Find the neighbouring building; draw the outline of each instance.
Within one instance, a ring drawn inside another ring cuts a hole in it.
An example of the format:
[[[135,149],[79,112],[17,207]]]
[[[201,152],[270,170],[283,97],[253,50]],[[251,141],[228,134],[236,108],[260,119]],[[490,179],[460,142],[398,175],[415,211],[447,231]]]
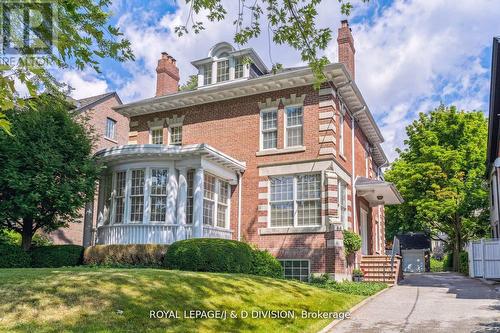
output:
[[[500,238],[500,227],[499,223],[500,211],[500,153],[499,149],[500,143],[500,132],[499,128],[500,122],[500,37],[493,38],[493,47],[491,73],[490,99],[488,137],[487,160],[487,173],[489,178],[490,190],[490,218],[492,230],[492,238]]]
[[[129,122],[128,118],[116,112],[113,108],[122,104],[122,102],[116,92],[107,93],[76,100],[69,99],[74,104],[75,109],[70,111],[73,112],[93,128],[94,133],[96,140],[93,150],[95,152],[103,149],[128,143]],[[71,223],[69,227],[65,228],[61,228],[49,234],[50,239],[56,244],[83,244],[83,229],[84,223]],[[89,203],[81,213],[82,218],[91,218],[96,215],[89,211],[96,210],[97,206]]]
[[[177,240],[194,237],[214,237],[246,241],[268,250],[283,263],[285,276],[305,280],[313,273],[329,273],[337,279],[349,278],[353,265],[368,255],[383,255],[385,246],[384,204],[399,204],[402,200],[394,185],[383,180],[381,169],[388,162],[381,146],[383,137],[355,81],[355,54],[354,41],[347,21],[343,21],[338,34],[339,62],[325,65],[324,72],[329,81],[318,90],[313,89],[314,77],[309,67],[288,68],[272,73],[252,48],[238,50],[224,42],[214,45],[205,58],[191,62],[198,69],[198,88],[192,91],[178,91],[179,73],[175,59],[167,53],[162,53],[157,69],[156,97],[114,107],[116,112],[129,118],[130,129],[127,145],[103,149],[96,154],[107,168],[100,182],[97,225],[86,228],[85,245],[99,244],[171,243]],[[359,254],[346,262],[342,230],[351,230],[361,235],[362,247]]]

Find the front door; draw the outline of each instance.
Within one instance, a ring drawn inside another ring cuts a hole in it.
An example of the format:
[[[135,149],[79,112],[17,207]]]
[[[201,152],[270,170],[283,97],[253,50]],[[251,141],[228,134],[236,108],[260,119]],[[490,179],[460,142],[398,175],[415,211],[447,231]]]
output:
[[[360,209],[360,232],[362,244],[361,251],[362,249],[362,255],[368,255],[368,226],[367,228],[368,213],[364,209]]]

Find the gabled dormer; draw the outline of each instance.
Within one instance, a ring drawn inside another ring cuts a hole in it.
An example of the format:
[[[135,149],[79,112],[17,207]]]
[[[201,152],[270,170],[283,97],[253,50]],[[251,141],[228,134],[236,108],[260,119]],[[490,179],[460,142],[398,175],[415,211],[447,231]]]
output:
[[[198,88],[201,88],[218,84],[222,84],[238,80],[244,80],[263,75],[268,73],[268,69],[257,54],[252,48],[237,50],[230,44],[226,42],[220,42],[211,48],[208,54],[208,57],[191,62],[198,70]]]

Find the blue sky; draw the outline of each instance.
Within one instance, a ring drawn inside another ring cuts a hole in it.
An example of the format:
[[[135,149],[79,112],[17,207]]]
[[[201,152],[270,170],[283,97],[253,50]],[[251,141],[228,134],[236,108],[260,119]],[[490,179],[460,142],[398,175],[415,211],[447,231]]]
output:
[[[427,112],[441,103],[452,104],[467,110],[478,109],[486,111],[488,106],[492,37],[500,34],[500,5],[497,0],[410,0],[404,1],[372,0],[367,4],[353,0],[355,8],[349,19],[355,40],[356,54],[356,80],[386,140],[383,145],[390,160],[396,156],[394,149],[403,145],[406,125],[416,118],[419,112]],[[189,61],[205,57],[210,47],[223,40],[231,42],[234,31],[232,24],[237,7],[237,1],[226,0],[230,18],[224,22],[207,24],[204,32],[179,38],[172,32],[174,27],[185,21],[188,11],[184,1],[163,0],[145,1],[113,1],[113,23],[119,25],[127,38],[131,41],[137,61],[121,64],[106,60],[102,62],[103,73],[98,75],[89,70],[82,72],[68,70],[57,74],[59,78],[74,87],[73,95],[78,98],[113,90],[117,90],[123,100],[128,102],[153,96],[155,89],[155,66],[161,52],[166,51],[177,59],[182,81],[195,72]],[[285,46],[268,46],[268,29],[263,29],[262,35],[245,46],[254,48],[270,68],[272,60],[288,66],[302,65],[298,53]],[[332,0],[324,0],[320,7],[318,25],[331,28],[335,34],[342,18],[337,2]],[[332,61],[337,61],[337,45],[334,38],[324,54]]]

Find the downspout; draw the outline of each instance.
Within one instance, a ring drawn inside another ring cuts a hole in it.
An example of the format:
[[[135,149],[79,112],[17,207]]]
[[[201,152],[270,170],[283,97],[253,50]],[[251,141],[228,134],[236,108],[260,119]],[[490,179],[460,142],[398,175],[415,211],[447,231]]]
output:
[[[241,205],[242,199],[241,201],[242,187],[242,182],[241,178],[242,178],[241,172],[238,172],[238,210],[237,229],[237,240],[240,241],[241,241]]]
[[[356,211],[356,200],[355,177],[355,121],[354,116],[355,115],[351,114],[351,129],[352,127],[351,136],[351,161],[352,165],[351,178],[352,187],[351,185],[352,199],[352,206],[353,210],[352,214],[353,220],[353,231],[356,232],[356,220],[357,222],[356,216],[357,218]]]
[[[500,208],[499,206],[500,202],[499,197],[500,199],[500,194],[499,185],[500,187],[499,177],[498,173],[500,168],[496,166],[495,165],[495,170],[496,190],[497,194],[496,198],[495,207],[497,214],[498,219],[497,221],[497,225],[500,225]],[[498,228],[496,228],[495,233],[496,234],[492,236],[497,236],[495,237],[500,238],[500,236],[497,232]]]

